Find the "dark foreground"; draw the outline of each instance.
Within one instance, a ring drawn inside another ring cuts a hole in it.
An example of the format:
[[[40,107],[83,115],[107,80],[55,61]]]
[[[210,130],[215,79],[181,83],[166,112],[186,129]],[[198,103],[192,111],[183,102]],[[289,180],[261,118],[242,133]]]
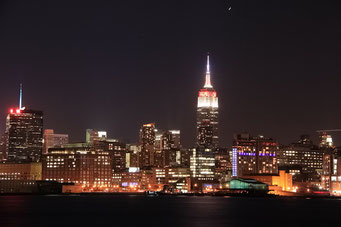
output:
[[[341,199],[315,199],[293,198],[249,198],[235,197],[231,198],[221,197],[195,197],[167,196],[157,197],[118,195],[84,196],[29,196],[0,196],[0,227],[47,226],[108,226],[113,227],[136,226],[207,226],[211,227],[220,226],[296,226],[326,226],[332,223],[338,223],[341,216]]]

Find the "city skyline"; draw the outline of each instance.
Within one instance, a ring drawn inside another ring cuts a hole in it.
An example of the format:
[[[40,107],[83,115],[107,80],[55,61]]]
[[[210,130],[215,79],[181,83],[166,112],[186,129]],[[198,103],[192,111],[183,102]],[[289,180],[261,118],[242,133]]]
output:
[[[200,93],[207,89],[211,89],[215,94],[214,96],[217,100],[215,101],[211,100],[209,105],[213,105],[218,109],[218,96],[213,88],[211,80],[210,70],[209,53],[207,53],[206,71],[205,75],[204,84],[203,88],[199,90],[199,98],[197,108],[199,107],[203,101],[200,101]],[[20,110],[20,112],[25,110],[23,94],[23,85],[21,82],[19,85],[18,99],[19,106],[12,105],[8,112],[8,113],[12,113],[16,111]],[[321,131],[315,130],[313,135],[307,134],[312,137],[312,141],[316,144],[318,144],[318,138]],[[131,138],[113,137],[125,142],[132,143],[139,143],[139,137],[135,140],[131,140]],[[338,138],[337,134],[336,132],[336,136],[332,131],[334,130],[325,129],[323,130],[331,131],[333,139],[334,144],[338,147],[338,141],[334,137]],[[71,138],[71,142],[81,142],[86,140],[84,130],[81,135],[84,137],[79,140],[75,140]],[[232,136],[238,133],[248,133],[251,131],[245,130],[233,132]],[[195,138],[193,144],[186,147],[194,147],[198,145],[197,142],[198,138]],[[62,133],[73,134],[73,131],[66,131],[64,132],[59,132]],[[111,131],[106,128],[97,128],[96,129],[108,131]],[[169,130],[175,129],[174,127],[166,128],[159,128]],[[224,145],[220,147],[230,147],[230,145],[224,146]],[[289,144],[297,140],[293,140],[288,143]],[[260,133],[257,135],[264,135],[264,133]],[[295,139],[299,139],[297,134]],[[44,127],[45,129],[49,129],[49,127]],[[284,145],[284,143],[280,143],[278,144]],[[216,129],[218,131],[218,135],[221,133]],[[159,123],[160,122],[153,122],[159,124]],[[88,131],[88,128],[84,129]],[[279,139],[275,138],[277,141]],[[219,120],[221,120],[220,118],[218,117]],[[219,139],[216,140],[219,141]]]
[[[208,50],[211,54],[212,80],[219,95],[220,107],[220,145],[230,147],[233,133],[248,131],[254,135],[261,134],[274,137],[282,144],[288,144],[303,134],[310,134],[316,144],[318,136],[315,130],[340,128],[340,108],[337,104],[340,97],[337,87],[340,81],[338,64],[336,60],[341,46],[337,40],[341,32],[336,28],[339,21],[336,4],[331,3],[322,5],[303,1],[299,3],[289,1],[285,4],[275,3],[271,5],[266,3],[234,2],[232,9],[228,11],[225,3],[212,3],[207,9],[205,1],[196,1],[194,5],[187,3],[181,7],[175,3],[162,8],[157,12],[142,3],[135,6],[122,3],[120,13],[112,4],[92,6],[86,2],[82,10],[74,11],[78,6],[71,4],[69,9],[60,9],[66,17],[56,23],[56,19],[60,12],[48,4],[39,8],[49,11],[49,15],[25,3],[19,7],[13,3],[4,3],[2,8],[16,13],[3,14],[4,19],[0,25],[5,35],[0,37],[2,51],[0,56],[3,60],[0,71],[3,82],[0,86],[1,104],[0,118],[5,119],[9,108],[18,101],[18,84],[23,83],[25,88],[24,103],[32,109],[43,110],[46,117],[45,128],[52,128],[59,133],[69,133],[71,141],[83,141],[85,128],[105,129],[113,137],[137,142],[139,128],[143,123],[154,122],[162,129],[181,129],[184,146],[190,147],[195,144],[195,114],[196,93],[202,86],[205,69],[204,60]],[[335,132],[334,139],[337,146],[341,134]],[[5,120],[0,120],[0,130],[5,131]],[[172,14],[176,9],[180,18]],[[135,27],[136,18],[142,19]],[[40,20],[38,16],[45,16],[45,21]],[[153,17],[159,17],[160,21],[154,21]],[[171,26],[162,27],[162,22]],[[132,38],[124,41],[125,36]],[[92,16],[85,20],[90,12]],[[320,28],[324,32],[315,32]],[[264,30],[270,32],[264,36]],[[60,35],[68,33],[74,36]],[[162,45],[169,42],[173,45]],[[29,28],[31,32],[25,33]]]
[[[304,226],[311,225],[328,226],[338,222],[341,193],[341,95],[339,87],[341,80],[340,54],[341,50],[341,1],[272,0],[120,1],[48,1],[2,0],[0,4],[0,208],[0,226],[215,226],[251,226],[269,224],[280,226]]]

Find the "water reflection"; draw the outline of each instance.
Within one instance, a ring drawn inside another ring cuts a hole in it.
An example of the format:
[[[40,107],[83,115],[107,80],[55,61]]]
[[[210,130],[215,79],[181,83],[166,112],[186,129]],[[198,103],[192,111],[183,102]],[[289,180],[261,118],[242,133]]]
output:
[[[272,223],[278,226],[296,226],[300,225],[304,226],[308,223],[325,224],[335,221],[341,206],[341,200],[311,199],[270,198],[202,197],[189,197],[161,196],[157,197],[135,196],[120,196],[102,195],[100,196],[0,196],[0,227],[14,227],[31,226],[35,227],[44,226],[140,226],[212,226],[253,226],[257,223]]]

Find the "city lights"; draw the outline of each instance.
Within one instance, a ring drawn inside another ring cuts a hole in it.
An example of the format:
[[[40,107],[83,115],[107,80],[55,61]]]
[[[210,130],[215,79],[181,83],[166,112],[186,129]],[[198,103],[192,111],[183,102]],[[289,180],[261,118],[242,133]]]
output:
[[[341,202],[341,94],[339,87],[341,80],[341,1],[311,1],[307,0],[263,1],[247,0],[237,1],[34,1],[19,0],[0,3],[0,73],[1,77],[0,148],[0,226],[37,227],[41,226],[80,227],[145,227],[201,227],[306,226],[334,227],[338,225]]]
[[[145,193],[149,195],[166,194],[205,194],[214,195],[218,193],[225,195],[248,194],[286,196],[341,196],[341,159],[331,137],[327,132],[340,130],[317,130],[320,135],[320,146],[314,145],[307,135],[301,136],[300,140],[287,146],[280,145],[277,140],[263,135],[253,136],[246,132],[233,135],[232,146],[228,148],[220,147],[218,132],[219,120],[218,96],[212,85],[209,61],[208,56],[204,86],[199,91],[197,99],[196,136],[196,145],[186,149],[181,143],[181,131],[177,129],[167,130],[157,127],[156,123],[141,124],[138,143],[128,144],[110,137],[106,130],[86,129],[84,142],[70,143],[68,134],[56,134],[53,129],[43,130],[43,111],[35,111],[22,107],[10,109],[6,121],[6,132],[0,141],[2,163],[0,163],[0,180],[21,183],[8,185],[0,190],[8,192],[18,190],[28,193],[37,190],[37,184],[43,182],[51,187],[59,187],[59,193]],[[31,188],[20,188],[22,181]],[[22,105],[22,85],[20,91],[20,105]]]

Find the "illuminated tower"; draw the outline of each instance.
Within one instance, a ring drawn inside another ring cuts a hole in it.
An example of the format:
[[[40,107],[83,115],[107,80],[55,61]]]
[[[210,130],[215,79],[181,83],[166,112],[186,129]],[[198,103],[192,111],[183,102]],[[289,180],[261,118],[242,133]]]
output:
[[[12,162],[18,163],[23,162],[35,162],[39,161],[42,153],[43,143],[43,112],[41,111],[29,110],[22,106],[22,85],[20,85],[20,96],[19,107],[10,109],[6,122],[6,131],[5,133],[7,137],[7,161]]]
[[[203,88],[199,92],[198,96],[197,111],[197,146],[203,148],[208,148],[213,149],[218,147],[219,140],[218,135],[218,98],[217,93],[211,84],[209,56],[207,55],[207,64],[205,84]]]
[[[155,134],[155,123],[151,123],[149,124],[144,124],[141,129],[140,132],[140,142],[141,148],[140,163],[140,167],[151,166],[153,166],[154,162],[154,155],[156,135]]]

